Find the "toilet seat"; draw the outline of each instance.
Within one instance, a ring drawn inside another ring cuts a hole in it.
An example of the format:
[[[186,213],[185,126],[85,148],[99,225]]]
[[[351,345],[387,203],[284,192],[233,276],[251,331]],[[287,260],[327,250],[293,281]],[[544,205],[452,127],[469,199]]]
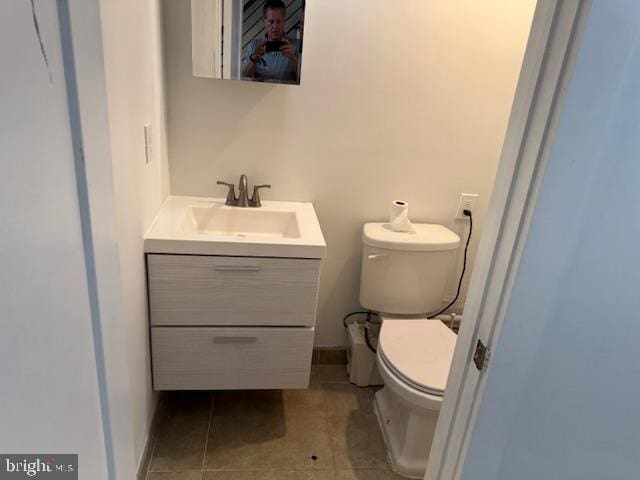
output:
[[[381,362],[389,371],[399,381],[404,385],[410,387],[418,392],[423,393],[429,395],[433,397],[442,398],[444,393],[443,391],[436,390],[428,388],[424,386],[414,382],[409,378],[392,365],[390,361],[385,357],[383,352],[381,350],[378,357]]]
[[[417,318],[389,319],[385,321],[383,316],[383,322],[379,337],[378,350],[378,358],[400,381],[410,387],[431,396],[442,397],[445,389],[456,341],[456,335],[439,320],[429,320],[424,317]]]

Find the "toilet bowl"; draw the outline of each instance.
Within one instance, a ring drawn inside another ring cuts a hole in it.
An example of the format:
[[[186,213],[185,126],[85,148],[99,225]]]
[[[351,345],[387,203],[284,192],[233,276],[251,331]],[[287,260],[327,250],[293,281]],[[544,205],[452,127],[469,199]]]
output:
[[[441,307],[450,271],[460,240],[456,234],[442,225],[424,224],[413,224],[415,233],[393,231],[387,223],[367,223],[363,229],[363,249],[360,294],[361,306],[380,313],[382,320],[377,352],[377,367],[385,385],[374,397],[374,407],[387,448],[390,467],[398,473],[410,478],[423,478],[454,351],[457,336],[439,320],[428,320],[424,312],[435,311]]]
[[[374,397],[374,407],[388,451],[389,462],[393,470],[409,478],[422,478],[424,474],[455,346],[456,335],[439,320],[428,320],[424,317],[396,319],[382,314],[383,321],[377,351],[377,366],[385,385]]]

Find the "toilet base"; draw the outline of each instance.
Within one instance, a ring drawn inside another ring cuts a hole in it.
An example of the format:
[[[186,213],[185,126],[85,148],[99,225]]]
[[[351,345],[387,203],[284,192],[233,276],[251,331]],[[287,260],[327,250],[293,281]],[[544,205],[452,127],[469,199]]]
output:
[[[374,402],[374,408],[387,449],[389,462],[392,470],[401,475],[410,478],[422,479],[426,469],[429,454],[438,418],[438,410],[420,409],[410,406],[395,395],[387,386],[375,393]]]

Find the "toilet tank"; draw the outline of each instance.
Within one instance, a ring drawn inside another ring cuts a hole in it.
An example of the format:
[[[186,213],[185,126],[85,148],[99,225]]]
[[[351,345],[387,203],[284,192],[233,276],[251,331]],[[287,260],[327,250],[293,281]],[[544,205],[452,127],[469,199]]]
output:
[[[416,233],[393,232],[387,223],[366,223],[363,228],[363,248],[360,290],[360,304],[370,310],[392,314],[424,314],[441,308],[456,252],[460,244],[459,236],[442,225],[430,224],[413,224]]]

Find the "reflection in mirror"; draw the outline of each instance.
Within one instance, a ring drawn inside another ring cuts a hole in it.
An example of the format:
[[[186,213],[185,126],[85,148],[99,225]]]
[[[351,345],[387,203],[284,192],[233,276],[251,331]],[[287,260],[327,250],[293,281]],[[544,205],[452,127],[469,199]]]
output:
[[[193,75],[199,77],[219,78],[276,83],[299,84],[301,74],[305,0],[191,0]]]

